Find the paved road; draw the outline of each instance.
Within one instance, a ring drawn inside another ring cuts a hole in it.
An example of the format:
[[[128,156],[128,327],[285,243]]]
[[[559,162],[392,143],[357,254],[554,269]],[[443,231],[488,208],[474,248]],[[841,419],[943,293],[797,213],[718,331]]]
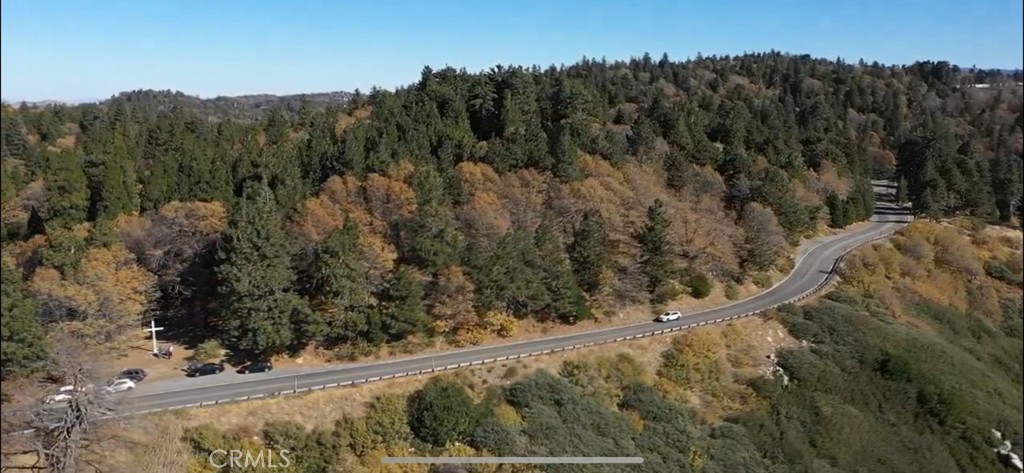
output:
[[[912,218],[890,204],[879,203],[876,214],[867,225],[840,235],[818,239],[805,244],[798,253],[797,264],[789,277],[771,289],[754,297],[725,306],[684,315],[681,320],[667,323],[651,322],[509,344],[452,351],[439,354],[295,373],[272,372],[241,377],[225,374],[183,382],[175,380],[142,385],[122,400],[120,410],[125,413],[154,410],[284,391],[431,369],[437,367],[531,353],[636,335],[670,327],[710,321],[760,310],[790,301],[808,292],[827,280],[836,261],[848,251],[904,226]],[[882,193],[890,193],[891,189],[877,189]]]

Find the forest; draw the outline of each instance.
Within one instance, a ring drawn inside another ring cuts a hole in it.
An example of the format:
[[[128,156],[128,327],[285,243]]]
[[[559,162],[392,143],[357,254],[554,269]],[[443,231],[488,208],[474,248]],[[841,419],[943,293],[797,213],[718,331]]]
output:
[[[773,270],[786,271],[794,244],[829,227],[842,228],[871,216],[874,203],[869,179],[891,179],[920,216],[932,219],[960,216],[1001,224],[1021,219],[1022,115],[1020,78],[995,71],[971,71],[938,61],[898,66],[819,59],[773,52],[736,56],[710,56],[678,61],[648,55],[617,62],[589,59],[562,67],[497,66],[483,73],[424,67],[419,81],[397,90],[355,91],[342,105],[330,100],[282,101],[268,107],[232,112],[177,93],[136,90],[97,104],[4,107],[2,117],[3,379],[38,373],[52,359],[54,333],[82,340],[95,347],[120,347],[154,317],[179,339],[194,344],[211,340],[245,357],[291,354],[311,345],[359,353],[381,346],[439,337],[460,344],[474,344],[488,336],[510,336],[521,319],[570,324],[611,313],[621,306],[705,297],[713,287],[731,288]],[[537,379],[535,388],[558,390],[555,380]],[[526,392],[514,402],[533,403]],[[650,397],[641,389],[626,398]]]
[[[254,407],[244,424],[226,428],[197,415],[175,440],[189,456],[185,463],[174,453],[165,458],[191,472],[215,472],[205,460],[214,449],[288,449],[294,461],[288,471],[307,473],[350,472],[494,473],[573,472],[835,472],[1010,472],[993,451],[1000,441],[991,433],[995,429],[1019,451],[1024,428],[1022,375],[1024,324],[1021,295],[1014,285],[982,268],[999,265],[1018,277],[1022,272],[1020,236],[921,221],[901,232],[891,241],[860,250],[852,256],[835,291],[809,304],[783,307],[764,317],[784,327],[798,342],[776,350],[778,371],[767,375],[749,325],[699,328],[677,335],[650,365],[616,345],[563,360],[557,368],[520,372],[516,365],[496,368],[502,382],[484,383],[466,370],[421,381],[407,393],[391,391],[358,401],[367,405],[364,415],[352,415],[346,410],[321,412],[316,426],[286,418],[264,421],[274,407]],[[471,466],[380,465],[381,456],[407,455],[411,450],[422,456],[642,456],[642,465]]]

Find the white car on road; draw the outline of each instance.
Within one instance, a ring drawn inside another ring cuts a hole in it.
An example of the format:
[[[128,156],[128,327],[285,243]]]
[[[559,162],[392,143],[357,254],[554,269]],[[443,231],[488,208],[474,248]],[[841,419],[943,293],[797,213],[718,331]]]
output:
[[[129,379],[122,378],[113,380],[109,385],[104,388],[104,392],[109,393],[115,393],[132,390],[136,386],[135,382]]]
[[[682,316],[681,312],[677,311],[669,311],[662,314],[657,317],[657,321],[662,322],[667,322],[672,321],[679,320]]]

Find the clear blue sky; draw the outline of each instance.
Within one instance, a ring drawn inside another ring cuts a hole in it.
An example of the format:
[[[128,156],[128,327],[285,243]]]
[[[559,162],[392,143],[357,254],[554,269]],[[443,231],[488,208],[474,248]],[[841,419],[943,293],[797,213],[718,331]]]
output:
[[[120,91],[140,88],[173,89],[204,97],[256,93],[293,93],[397,86],[417,80],[423,65],[464,67],[475,72],[497,64],[570,64],[584,56],[623,59],[649,52],[656,57],[666,51],[671,58],[775,50],[856,61],[861,58],[888,63],[907,63],[923,59],[946,60],[964,66],[1015,68],[1022,67],[1022,0],[626,0],[511,0],[329,1],[277,0],[3,0],[2,18],[2,97],[8,100],[75,100],[105,98]]]

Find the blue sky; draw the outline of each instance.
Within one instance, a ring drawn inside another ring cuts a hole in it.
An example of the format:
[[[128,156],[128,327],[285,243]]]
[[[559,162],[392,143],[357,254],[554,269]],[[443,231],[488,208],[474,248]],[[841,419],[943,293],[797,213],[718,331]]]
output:
[[[9,100],[75,100],[105,98],[120,91],[140,88],[171,89],[205,97],[254,93],[294,93],[396,86],[417,80],[423,65],[464,67],[475,72],[497,64],[570,64],[584,56],[622,60],[648,52],[657,58],[663,51],[678,59],[704,54],[730,54],[771,49],[853,61],[863,58],[888,63],[906,63],[924,59],[945,60],[965,66],[1016,68],[1022,67],[1022,2],[1018,0],[700,0],[549,0],[302,1],[222,0],[3,0],[1,19],[2,98]]]

